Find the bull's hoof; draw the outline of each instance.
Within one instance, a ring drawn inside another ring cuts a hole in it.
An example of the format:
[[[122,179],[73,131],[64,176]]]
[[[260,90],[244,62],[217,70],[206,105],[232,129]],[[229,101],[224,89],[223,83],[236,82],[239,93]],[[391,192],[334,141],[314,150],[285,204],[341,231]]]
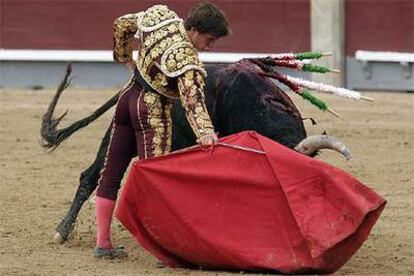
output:
[[[68,240],[71,234],[74,227],[74,224],[67,223],[66,224],[64,220],[56,227],[55,231],[56,230],[55,234],[54,239],[56,243],[63,243]]]
[[[59,232],[56,232],[54,236],[54,241],[55,243],[59,243],[60,244],[64,242],[65,240]]]

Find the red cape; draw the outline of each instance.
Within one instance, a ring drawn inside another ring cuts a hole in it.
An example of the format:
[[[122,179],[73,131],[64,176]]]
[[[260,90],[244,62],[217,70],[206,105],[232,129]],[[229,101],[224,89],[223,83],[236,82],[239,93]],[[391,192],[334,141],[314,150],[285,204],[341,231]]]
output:
[[[242,132],[219,140],[227,143],[262,150],[263,154],[218,145],[210,152],[197,148],[152,159],[138,161],[133,164],[118,202],[117,217],[136,238],[141,245],[166,264],[175,267],[187,267],[194,266],[213,269],[272,270],[284,273],[330,273],[336,271],[353,255],[366,239],[385,205],[385,200],[373,191],[348,174],[321,161],[304,156],[254,132]]]

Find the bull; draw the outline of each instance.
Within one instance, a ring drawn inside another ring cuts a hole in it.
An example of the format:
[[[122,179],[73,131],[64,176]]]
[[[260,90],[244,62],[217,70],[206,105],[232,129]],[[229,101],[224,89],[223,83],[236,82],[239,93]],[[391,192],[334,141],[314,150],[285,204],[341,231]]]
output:
[[[272,80],[261,75],[262,69],[249,60],[245,60],[231,65],[207,65],[208,76],[205,89],[206,105],[216,130],[220,137],[246,130],[253,130],[285,146],[312,157],[322,148],[329,148],[340,152],[348,158],[350,157],[348,149],[339,140],[334,137],[322,135],[306,137],[306,131],[300,113],[290,98]],[[56,128],[67,112],[57,118],[53,118],[54,110],[61,94],[68,85],[71,72],[71,65],[69,64],[64,77],[55,95],[42,119],[41,134],[43,147],[53,150],[74,133],[92,122],[105,112],[117,102],[118,94],[115,95],[88,117],[82,119],[62,129]],[[77,216],[84,203],[96,189],[100,171],[103,165],[110,138],[110,126],[102,139],[95,159],[89,167],[81,173],[78,188],[68,212],[56,227],[55,241],[60,242],[66,241],[74,227]],[[184,110],[178,101],[173,104],[172,116],[173,124],[172,151],[195,145],[196,139],[185,117]]]

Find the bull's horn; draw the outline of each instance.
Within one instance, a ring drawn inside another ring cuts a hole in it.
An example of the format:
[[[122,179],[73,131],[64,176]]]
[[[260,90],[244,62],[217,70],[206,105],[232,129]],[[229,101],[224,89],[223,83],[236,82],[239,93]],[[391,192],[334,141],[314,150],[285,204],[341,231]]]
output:
[[[299,143],[294,149],[299,152],[305,155],[309,156],[321,149],[331,149],[336,151],[342,154],[347,160],[351,159],[351,154],[349,150],[344,143],[343,143],[337,138],[332,136],[324,135],[314,135],[306,138]]]

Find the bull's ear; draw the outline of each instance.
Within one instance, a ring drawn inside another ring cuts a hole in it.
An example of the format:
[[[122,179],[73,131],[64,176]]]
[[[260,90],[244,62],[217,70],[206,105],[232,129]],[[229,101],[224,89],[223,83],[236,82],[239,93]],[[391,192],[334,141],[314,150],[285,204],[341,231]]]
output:
[[[322,135],[328,135],[326,130],[325,129],[322,133]]]

